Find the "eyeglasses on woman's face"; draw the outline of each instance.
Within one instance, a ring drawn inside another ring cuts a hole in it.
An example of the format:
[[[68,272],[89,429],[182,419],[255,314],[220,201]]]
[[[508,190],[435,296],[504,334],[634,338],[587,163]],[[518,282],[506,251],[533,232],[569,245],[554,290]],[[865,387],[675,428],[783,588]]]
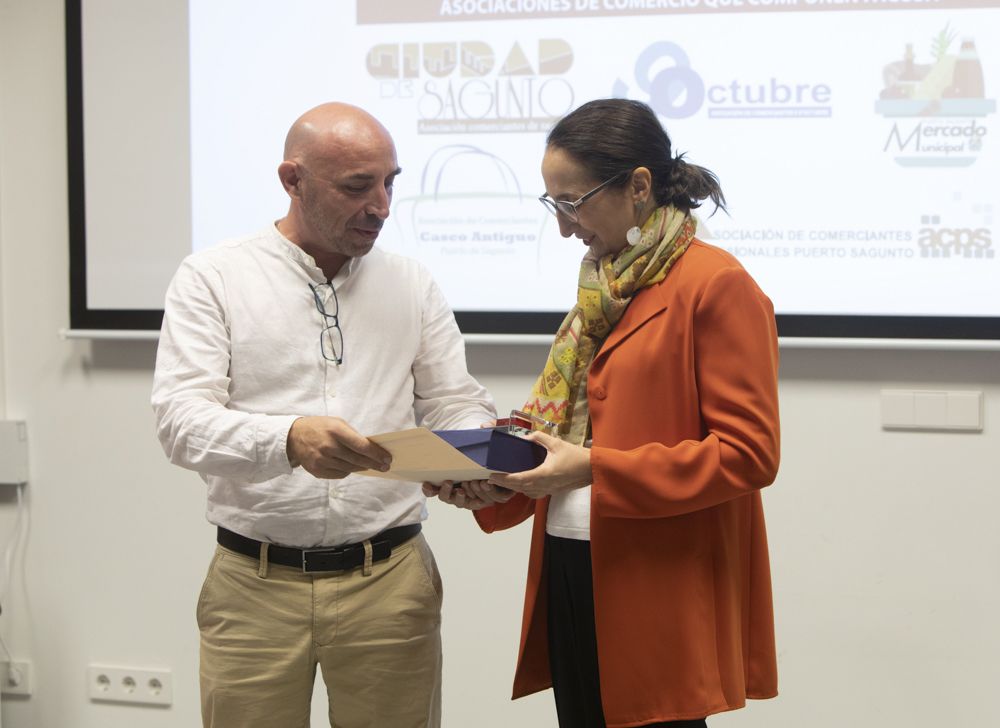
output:
[[[578,209],[582,204],[612,183],[620,179],[627,172],[622,172],[611,177],[580,197],[576,201],[558,200],[551,198],[548,194],[544,194],[538,198],[545,208],[554,215],[562,214],[566,219],[573,223],[579,222],[579,216]]]

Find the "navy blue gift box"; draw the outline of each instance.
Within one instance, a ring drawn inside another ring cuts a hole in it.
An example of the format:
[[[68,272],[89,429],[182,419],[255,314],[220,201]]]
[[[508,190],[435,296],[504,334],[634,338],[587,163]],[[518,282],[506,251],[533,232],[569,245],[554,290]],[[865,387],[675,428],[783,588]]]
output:
[[[539,444],[515,435],[500,430],[484,428],[480,429],[434,431],[434,433],[481,466],[493,471],[513,473],[533,469],[544,461],[547,451]]]

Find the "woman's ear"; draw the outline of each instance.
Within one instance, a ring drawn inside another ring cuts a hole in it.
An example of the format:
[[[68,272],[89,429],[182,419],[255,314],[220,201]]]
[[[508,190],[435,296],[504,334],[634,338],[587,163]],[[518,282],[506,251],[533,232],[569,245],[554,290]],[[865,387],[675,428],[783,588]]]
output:
[[[645,167],[637,167],[632,173],[630,184],[630,191],[634,201],[637,203],[646,203],[650,202],[652,181],[649,169]]]

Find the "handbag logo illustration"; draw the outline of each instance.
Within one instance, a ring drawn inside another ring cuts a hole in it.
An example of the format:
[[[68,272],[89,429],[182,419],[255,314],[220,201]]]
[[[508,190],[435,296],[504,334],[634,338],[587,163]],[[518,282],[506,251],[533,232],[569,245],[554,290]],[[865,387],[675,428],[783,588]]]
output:
[[[443,145],[430,155],[421,173],[419,194],[396,201],[393,217],[405,246],[419,249],[419,257],[433,267],[461,267],[471,273],[465,277],[471,285],[485,273],[492,278],[533,274],[529,264],[539,265],[540,238],[546,214],[534,195],[524,194],[514,168],[498,155],[472,144]],[[509,292],[499,285],[493,293],[480,287],[475,300],[491,302],[494,296],[496,307],[501,310]]]

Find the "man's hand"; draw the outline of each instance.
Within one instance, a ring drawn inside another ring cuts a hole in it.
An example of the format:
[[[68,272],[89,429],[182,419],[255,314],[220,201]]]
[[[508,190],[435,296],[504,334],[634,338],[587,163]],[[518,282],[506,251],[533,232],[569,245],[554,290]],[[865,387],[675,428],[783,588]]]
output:
[[[505,502],[513,496],[513,492],[496,487],[484,480],[456,483],[449,481],[437,484],[427,482],[423,483],[422,488],[424,495],[429,498],[436,496],[442,501],[460,508],[471,510],[476,510],[496,504]]]
[[[343,478],[353,472],[370,469],[383,471],[388,470],[392,459],[389,453],[354,430],[342,418],[316,416],[312,417],[302,417],[294,421],[289,431],[287,442],[287,452],[289,460],[293,467],[300,465],[307,471],[318,478],[331,479]]]
[[[534,432],[526,437],[544,446],[548,452],[543,464],[531,470],[511,474],[493,473],[489,479],[489,483],[517,492],[521,492],[534,499],[585,486],[591,484],[593,480],[590,457],[590,449],[568,443],[560,439],[541,432]]]

